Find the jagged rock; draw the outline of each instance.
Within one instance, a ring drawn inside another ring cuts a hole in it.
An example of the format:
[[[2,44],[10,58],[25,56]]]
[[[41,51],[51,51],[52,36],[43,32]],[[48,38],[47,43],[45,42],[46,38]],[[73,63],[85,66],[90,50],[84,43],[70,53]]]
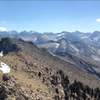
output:
[[[27,100],[21,95],[19,96],[18,97],[17,95],[16,100]]]
[[[10,79],[10,76],[7,74],[3,74],[2,79],[4,81],[6,81]]]

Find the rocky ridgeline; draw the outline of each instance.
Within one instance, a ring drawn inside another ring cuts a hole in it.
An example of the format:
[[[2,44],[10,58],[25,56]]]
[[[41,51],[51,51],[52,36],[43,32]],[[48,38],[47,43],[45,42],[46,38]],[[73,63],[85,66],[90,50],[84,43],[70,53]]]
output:
[[[31,70],[29,71],[28,69],[29,74],[32,75],[33,79],[35,74],[35,77],[39,78],[39,81],[40,79],[43,83],[43,84],[47,85],[48,88],[51,88],[51,92],[52,90],[54,94],[53,95],[52,100],[99,100],[100,98],[100,88],[91,88],[87,85],[85,85],[81,82],[78,80],[73,80],[75,81],[71,82],[68,76],[61,70],[56,71],[51,68],[49,68],[45,67],[45,69],[41,69],[41,71],[37,72],[33,75],[31,72],[30,74]],[[44,99],[39,99],[42,100]]]
[[[40,68],[36,63],[35,65],[38,70],[38,66],[40,70],[35,71],[35,70],[32,69],[32,68],[33,65],[27,63],[26,65],[28,66],[32,66],[31,67],[27,67],[24,69],[22,70],[24,70],[29,74],[30,74],[32,78],[35,78],[41,80],[43,84],[47,85],[47,87],[51,89],[52,92],[53,90],[53,94],[54,92],[52,99],[50,100],[99,100],[100,96],[100,89],[98,88],[91,88],[87,85],[85,85],[81,82],[78,80],[73,80],[75,81],[71,82],[68,76],[61,70],[59,70],[57,71],[51,68],[46,67],[46,66],[42,68],[41,69],[41,65]],[[40,100],[45,100],[43,96],[41,99],[39,99]],[[33,100],[38,100],[38,99],[32,99]],[[26,98],[25,100],[27,100]],[[48,98],[47,100],[49,100]]]
[[[8,76],[10,75],[4,74],[2,80],[2,82],[0,82],[0,100],[33,100],[29,98],[31,98],[29,94],[28,93],[24,93],[26,92],[24,88],[20,87],[22,86],[20,85],[16,82],[16,79],[12,76],[13,77]]]
[[[5,55],[6,54],[10,52],[14,52],[12,51],[17,52],[19,49],[16,44],[13,44],[11,39],[9,38],[2,38],[0,42],[0,51],[3,51]]]
[[[59,71],[49,79],[52,79],[48,81],[52,82],[51,83],[51,85],[54,91],[54,95],[51,100],[99,100],[100,98],[100,89],[98,88],[93,89],[88,86],[83,85],[81,82],[75,80],[75,81],[71,83],[68,78],[68,76],[65,76],[63,72],[61,70]],[[0,100],[46,100],[45,97],[41,97],[40,95],[42,94],[38,94],[34,93],[34,89],[33,92],[30,88],[24,87],[18,83],[17,84],[17,79],[16,79],[12,76],[10,76],[6,74],[5,73],[2,77],[2,81],[0,83]]]
[[[100,100],[100,90],[99,88],[95,88],[95,89],[88,87],[90,86],[85,85],[79,81],[75,80],[71,83],[69,80],[68,76],[66,76],[62,70],[57,71],[54,75],[52,75],[50,79],[51,85],[53,88],[54,90],[55,88],[55,95],[53,99],[54,100]]]
[[[58,71],[53,73],[51,72],[52,73],[50,77],[49,73],[50,73],[49,71],[53,71],[48,69],[47,73],[48,71],[48,76],[41,76],[44,75],[40,72],[38,73],[38,77],[41,78],[42,78],[42,82],[48,86],[48,87],[52,87],[53,92],[54,90],[54,95],[52,99],[53,100],[99,100],[100,98],[100,89],[98,88],[94,88],[96,89],[91,88],[87,85],[85,85],[79,81],[77,80],[72,81],[74,82],[70,82],[69,77],[67,75],[66,76],[62,70],[58,70]]]
[[[16,78],[13,76],[9,76],[8,74],[4,74],[2,77],[2,81],[0,83],[0,100],[46,100],[46,98],[42,96],[42,92],[40,95],[38,89],[36,93],[36,91],[34,92],[35,91],[30,89],[32,88],[26,87],[25,87],[21,84],[18,83]]]

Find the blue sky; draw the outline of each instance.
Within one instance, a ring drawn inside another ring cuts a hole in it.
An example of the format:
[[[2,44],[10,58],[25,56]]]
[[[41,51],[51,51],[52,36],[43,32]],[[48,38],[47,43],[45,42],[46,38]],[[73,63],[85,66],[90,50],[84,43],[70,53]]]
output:
[[[96,30],[100,31],[100,1],[96,0],[87,0],[89,1],[83,0],[67,0],[50,0],[46,1],[46,0],[26,0],[28,1],[24,0],[1,0],[0,3],[0,30],[15,30],[20,31],[25,30],[29,31],[31,30],[41,32],[54,32],[69,31],[71,32],[76,30],[84,32],[92,32]]]

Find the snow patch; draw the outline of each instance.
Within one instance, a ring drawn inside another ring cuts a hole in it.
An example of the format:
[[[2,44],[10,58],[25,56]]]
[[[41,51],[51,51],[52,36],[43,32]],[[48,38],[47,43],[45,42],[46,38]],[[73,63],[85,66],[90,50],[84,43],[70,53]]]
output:
[[[100,61],[100,58],[94,55],[92,55],[92,58],[96,61]]]
[[[36,42],[37,41],[37,37],[34,37],[33,42]]]
[[[94,37],[93,39],[94,41],[98,41],[99,39],[99,37]]]
[[[81,39],[85,39],[89,37],[87,36],[82,36]]]
[[[63,36],[66,34],[64,33],[61,33],[57,34],[58,37]]]
[[[3,51],[0,52],[0,57],[3,57]]]
[[[10,73],[10,67],[6,64],[2,62],[1,61],[0,67],[1,65],[0,70],[4,73]]]
[[[72,44],[70,44],[71,48],[75,50],[77,52],[79,52],[79,49],[77,48]]]
[[[60,44],[56,43],[55,42],[55,47],[58,48]]]
[[[60,44],[56,43],[46,43],[38,45],[38,47],[45,48],[58,48]]]

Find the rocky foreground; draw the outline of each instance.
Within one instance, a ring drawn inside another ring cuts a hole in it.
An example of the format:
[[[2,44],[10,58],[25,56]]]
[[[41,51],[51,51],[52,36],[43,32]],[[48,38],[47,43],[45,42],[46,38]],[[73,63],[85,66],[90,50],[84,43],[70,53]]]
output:
[[[16,78],[12,77],[14,76],[10,76],[6,74],[5,73],[2,77],[2,81],[0,83],[0,100],[99,100],[100,98],[100,89],[98,88],[93,89],[88,86],[83,85],[81,82],[75,80],[73,83],[70,83],[70,82],[67,76],[64,76],[64,73],[62,71],[58,71],[60,72],[57,72],[57,74],[52,76],[51,81],[51,85],[54,91],[53,90],[54,94],[54,97],[50,98],[49,99],[45,93],[45,95],[41,92],[40,94],[38,89],[37,92],[37,93],[33,90],[31,90],[31,86],[29,87],[23,87],[23,85],[18,83]]]

